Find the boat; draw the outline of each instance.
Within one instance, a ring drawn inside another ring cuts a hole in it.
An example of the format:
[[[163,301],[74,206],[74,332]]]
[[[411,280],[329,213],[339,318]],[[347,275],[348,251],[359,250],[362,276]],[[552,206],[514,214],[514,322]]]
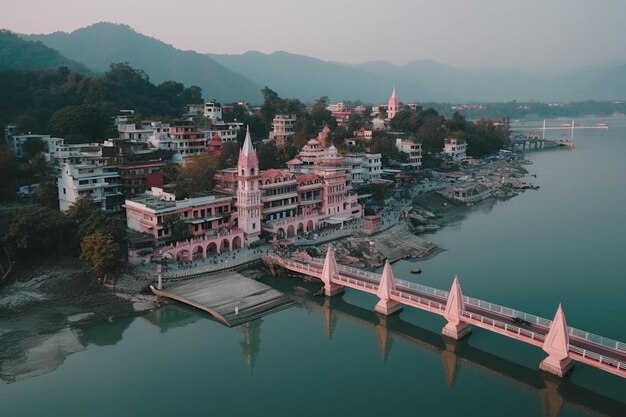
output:
[[[409,271],[413,274],[419,274],[423,271],[421,269],[416,267],[417,268],[413,268]]]

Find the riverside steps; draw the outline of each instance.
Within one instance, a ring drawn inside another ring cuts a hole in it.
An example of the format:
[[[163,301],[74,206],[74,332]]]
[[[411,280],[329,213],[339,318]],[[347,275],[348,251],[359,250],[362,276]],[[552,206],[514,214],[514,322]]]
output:
[[[294,305],[294,301],[282,293],[262,283],[234,272],[229,272],[216,275],[192,279],[161,289],[151,286],[152,291],[156,296],[172,299],[199,309],[211,314],[215,319],[228,326],[233,327],[256,319],[268,314],[288,308]]]
[[[376,312],[385,316],[397,312],[404,306],[410,306],[442,316],[448,321],[441,332],[447,337],[458,340],[471,332],[472,326],[484,329],[540,348],[549,355],[540,363],[540,370],[562,377],[571,370],[574,362],[579,362],[626,379],[626,344],[571,327],[567,326],[563,309],[559,305],[553,321],[514,309],[463,295],[459,279],[455,276],[450,292],[394,278],[388,260],[381,275],[336,263],[333,247],[329,244],[325,259],[308,258],[294,259],[271,253],[264,256],[264,262],[274,271],[279,268],[319,279],[324,283],[323,293],[329,297],[343,292],[346,287],[366,292],[377,296],[379,300],[375,307]]]

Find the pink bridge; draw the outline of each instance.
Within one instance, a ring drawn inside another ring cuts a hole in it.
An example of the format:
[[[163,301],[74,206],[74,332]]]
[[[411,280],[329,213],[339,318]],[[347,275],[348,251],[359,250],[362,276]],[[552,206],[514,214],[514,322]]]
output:
[[[441,333],[451,338],[459,339],[470,333],[472,325],[542,348],[548,355],[540,364],[540,370],[562,377],[572,368],[574,360],[613,374],[626,378],[626,343],[609,339],[567,326],[564,313],[560,304],[553,321],[520,311],[463,295],[459,279],[455,277],[450,292],[394,278],[390,263],[386,262],[381,275],[346,266],[337,264],[332,246],[329,245],[325,260],[316,259],[298,260],[282,257],[276,254],[268,254],[263,261],[272,267],[279,266],[290,271],[320,279],[324,284],[324,291],[327,297],[342,293],[345,287],[356,289],[376,295],[380,299],[375,308],[376,312],[389,315],[399,311],[403,305],[410,306],[443,316],[448,321]]]

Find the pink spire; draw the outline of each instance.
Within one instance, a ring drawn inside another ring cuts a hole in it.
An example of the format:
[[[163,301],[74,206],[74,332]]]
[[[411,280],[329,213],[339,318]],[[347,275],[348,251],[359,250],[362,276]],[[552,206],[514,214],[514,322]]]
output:
[[[464,309],[463,295],[458,277],[459,276],[455,276],[448,298],[444,314],[444,316],[449,322],[457,324],[461,321],[462,316]]]
[[[324,264],[322,272],[321,280],[328,286],[332,281],[332,277],[338,272],[338,269],[332,246],[329,242],[328,246]]]
[[[567,326],[563,310],[560,303],[543,345],[542,349],[552,357],[559,360],[567,358],[569,349],[569,337],[567,329]]]
[[[444,316],[448,322],[442,331],[444,335],[457,340],[461,338],[470,332],[471,328],[467,323],[462,321],[464,310],[464,301],[460,283],[457,276],[455,276],[448,298],[444,313]]]
[[[248,125],[246,129],[246,134],[243,146],[241,150],[242,154],[247,156],[251,154],[255,151],[253,146],[252,143],[250,134],[249,125]]]
[[[393,273],[388,258],[385,263],[378,288],[377,295],[381,300],[386,300],[390,299],[392,289],[395,290],[395,283]]]
[[[568,330],[563,310],[560,303],[547,335],[542,348],[548,355],[540,364],[540,369],[549,373],[562,377],[571,369],[573,362],[569,355],[569,339]]]

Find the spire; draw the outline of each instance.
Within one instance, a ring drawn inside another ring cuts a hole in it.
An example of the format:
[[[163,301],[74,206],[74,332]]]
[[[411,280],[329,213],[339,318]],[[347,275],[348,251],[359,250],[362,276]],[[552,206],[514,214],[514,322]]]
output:
[[[569,350],[569,339],[568,330],[563,310],[560,303],[547,335],[542,348],[548,355],[540,364],[540,369],[549,373],[562,377],[571,369],[573,362],[568,354]]]
[[[458,323],[460,322],[464,309],[463,296],[458,276],[455,276],[448,298],[444,314],[444,316],[449,322]]]
[[[449,293],[444,313],[443,315],[448,322],[442,331],[444,335],[456,340],[458,340],[470,332],[471,328],[468,324],[462,321],[464,310],[464,302],[460,282],[456,275]]]
[[[321,275],[321,279],[324,284],[324,291],[326,296],[332,296],[343,292],[343,286],[332,282],[333,277],[338,273],[338,268],[336,260],[334,255],[334,251],[331,244],[329,242],[325,260]]]
[[[392,94],[390,98],[390,101],[394,101],[394,103],[397,99],[395,86],[394,85],[392,92]]]
[[[399,302],[391,299],[391,291],[395,289],[395,283],[392,269],[388,259],[385,262],[385,263],[379,284],[377,295],[380,299],[375,307],[375,311],[384,315],[390,315],[400,310],[403,306]]]
[[[254,148],[252,144],[249,127],[249,124],[246,129],[246,134],[243,146],[241,150],[241,153],[246,156],[250,155],[254,152]]]
[[[561,360],[568,357],[569,343],[569,339],[565,317],[562,308],[560,303],[543,345],[542,349],[551,356],[557,359]]]
[[[331,282],[332,278],[338,271],[337,265],[332,244],[329,243],[328,246],[323,268],[322,273],[321,279],[327,287]]]
[[[388,258],[385,262],[384,268],[381,277],[377,293],[377,296],[382,300],[387,300],[390,298],[392,290],[395,290],[395,285],[393,273]]]

